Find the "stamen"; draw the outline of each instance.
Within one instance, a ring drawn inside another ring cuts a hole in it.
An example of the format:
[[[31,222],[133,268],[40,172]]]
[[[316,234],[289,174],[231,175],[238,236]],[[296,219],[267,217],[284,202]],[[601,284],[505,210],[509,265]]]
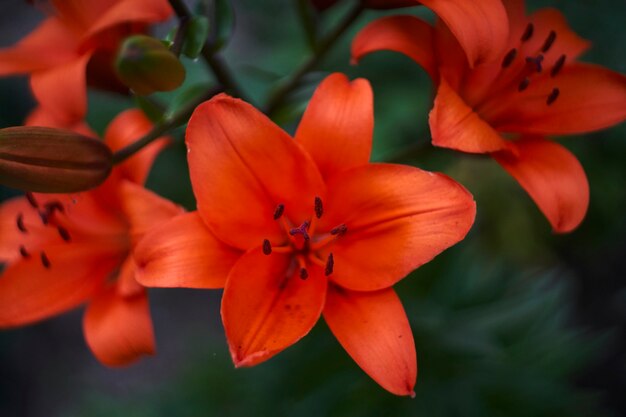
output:
[[[49,221],[49,215],[48,213],[43,211],[39,211],[38,213],[43,224],[44,225],[48,225]]]
[[[64,213],[64,208],[62,204],[57,201],[54,201],[50,202],[44,203],[45,211],[48,215],[52,215],[55,211],[59,211],[60,213]]]
[[[283,215],[285,207],[284,204],[280,203],[282,204],[278,204],[274,212],[273,217],[274,220],[278,220]]]
[[[310,225],[310,221],[304,221],[299,227],[290,229],[289,232],[290,235],[294,236],[298,234],[302,235],[305,241],[309,241],[310,237],[308,233],[308,229]]]
[[[506,68],[510,66],[516,57],[517,55],[517,49],[513,48],[506,54],[502,62],[502,68]]]
[[[527,77],[525,77],[520,83],[518,86],[518,91],[521,92],[527,89],[530,83],[530,79]]]
[[[42,265],[47,269],[49,269],[51,266],[50,260],[49,259],[45,253],[45,252],[42,251],[40,255]]]
[[[71,237],[68,231],[68,230],[61,226],[57,226],[57,229],[59,234],[64,241],[69,242],[71,241]]]
[[[332,274],[333,273],[334,263],[334,258],[332,253],[330,253],[327,260],[325,267],[325,276],[328,276]]]
[[[17,228],[23,233],[28,233],[28,231],[25,226],[24,223],[23,218],[23,214],[21,213],[19,213],[16,219]]]
[[[331,235],[337,235],[341,236],[345,234],[347,231],[348,230],[346,225],[345,224],[341,224],[341,225],[334,227],[330,232]]]
[[[263,254],[265,255],[269,255],[272,253],[272,249],[270,241],[267,239],[266,238],[263,242],[263,248],[262,246]]]
[[[535,67],[536,72],[542,72],[542,63],[544,59],[543,55],[539,54],[541,55],[539,55],[535,57],[528,57],[526,58],[526,62],[534,65]]]
[[[534,26],[532,23],[528,23],[524,32],[520,40],[522,41],[520,42],[525,42],[529,40],[532,36],[534,32]]]
[[[566,55],[564,54],[558,58],[550,73],[551,77],[555,77],[560,71],[564,65],[564,64],[566,60]]]
[[[306,268],[301,268],[299,274],[300,278],[304,280],[305,280],[309,277],[308,272]]]
[[[23,245],[20,245],[19,249],[20,255],[24,258],[30,258],[30,254]]]
[[[318,219],[322,217],[323,213],[323,204],[321,198],[316,196],[315,199],[314,206],[315,214]]]
[[[549,106],[554,103],[559,96],[560,92],[561,91],[557,88],[554,88],[548,97],[546,103]]]
[[[541,49],[542,52],[545,53],[551,48],[555,40],[557,35],[555,31],[551,30],[544,44]]]
[[[38,203],[31,192],[26,192],[25,196],[30,205],[34,208],[38,208],[39,207]]]

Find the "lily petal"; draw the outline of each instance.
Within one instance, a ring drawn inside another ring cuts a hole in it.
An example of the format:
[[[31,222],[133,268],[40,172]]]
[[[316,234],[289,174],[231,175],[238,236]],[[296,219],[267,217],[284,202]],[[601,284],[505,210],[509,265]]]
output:
[[[390,288],[374,292],[354,292],[330,285],[323,313],[324,318],[332,332],[347,352],[365,372],[385,389],[396,395],[415,395],[413,390],[417,374],[417,361],[414,341],[410,325],[402,305],[394,290]]]
[[[39,106],[30,112],[24,123],[27,126],[37,126],[50,127],[62,129],[67,129],[86,136],[97,138],[98,136],[87,124],[84,120],[58,119],[52,114]]]
[[[11,47],[0,49],[0,76],[33,72],[60,65],[77,58],[75,51],[76,42],[72,33],[55,18],[47,18],[39,26],[15,45]]]
[[[184,212],[183,208],[145,188],[129,181],[123,181],[121,185],[121,191],[123,202],[124,211],[131,227],[131,234],[134,238],[138,238],[153,228],[165,222],[171,218]]]
[[[42,107],[48,112],[54,115],[55,118],[63,120],[73,120],[77,121],[84,118],[87,106],[86,77],[85,72],[87,63],[91,55],[87,53],[65,64],[32,74],[30,81],[31,87],[34,95]]]
[[[589,185],[584,171],[581,165],[574,155],[561,145],[538,137],[526,137],[515,142],[517,153],[505,152],[493,153],[494,159],[512,176],[516,179],[532,198],[551,224],[556,233],[565,233],[574,230],[582,221],[586,213],[589,202]]]
[[[295,223],[302,222],[310,217],[316,196],[324,197],[324,185],[321,175],[310,156],[296,142],[258,110],[243,101],[221,94],[197,107],[188,124],[186,139],[191,180],[200,215],[219,239],[230,245],[245,250],[260,245],[266,238],[276,242],[284,239],[284,234],[272,217],[278,204],[284,204],[286,216]]]
[[[120,113],[108,126],[104,136],[105,141],[114,153],[131,144],[152,130],[153,124],[140,109],[132,109]],[[146,180],[153,163],[160,151],[166,146],[169,141],[165,136],[156,140],[142,149],[141,151],[135,154],[121,164],[117,166],[115,171],[124,178],[139,184],[143,184]]]
[[[560,73],[554,78],[547,75],[534,79],[527,90],[506,102],[492,121],[492,125],[499,131],[541,134],[572,134],[589,132],[612,126],[626,120],[626,76],[595,65],[575,63],[564,67]],[[553,103],[547,105],[547,98],[555,88],[559,88],[559,95]]]
[[[416,268],[429,261],[442,251],[463,239],[472,225],[475,215],[475,204],[470,193],[460,185],[444,175],[427,172],[413,167],[387,164],[367,164],[337,177],[328,185],[330,198],[325,206],[325,214],[320,220],[320,230],[327,230],[340,224],[347,225],[347,232],[333,243],[323,249],[325,257],[332,251],[334,258],[334,271],[329,278],[342,287],[360,291],[371,291],[389,287]]]
[[[83,328],[86,341],[94,355],[101,363],[110,366],[120,366],[129,364],[139,359],[144,355],[152,355],[155,351],[155,343],[147,296],[145,289],[141,294],[131,297],[122,297],[116,290],[115,286],[111,285],[97,295],[87,307],[83,321]]]
[[[482,153],[491,152],[508,148],[509,144],[458,95],[442,77],[433,108],[430,113],[429,120],[433,145],[471,153]]]
[[[316,163],[322,175],[326,179],[339,172],[369,162],[371,152],[374,121],[373,116],[373,95],[369,82],[363,78],[350,82],[344,74],[336,73],[327,77],[316,90],[304,114],[296,133],[295,138],[308,152]]]
[[[122,0],[119,1],[99,16],[97,20],[90,26],[85,38],[101,32],[114,26],[130,22],[136,23],[141,22],[148,23],[165,21],[171,16],[173,12],[167,0]]]
[[[308,270],[309,276],[307,280],[300,279],[298,268],[291,264],[292,259],[289,255],[274,253],[267,257],[259,248],[243,255],[233,268],[228,278],[222,300],[221,313],[232,358],[237,367],[255,365],[268,359],[296,342],[307,334],[319,319],[324,304],[327,282],[320,267],[314,266]]]
[[[150,287],[223,288],[230,270],[242,253],[237,251],[219,241],[206,226],[197,212],[193,212],[180,215],[147,233],[134,250],[134,257],[138,267],[136,278],[141,284]]]
[[[467,55],[470,67],[499,58],[506,45],[508,37],[508,20],[506,12],[501,0],[464,1],[460,0],[455,1],[443,0],[419,0],[423,5],[433,10],[438,17],[445,22],[448,27],[458,40]]]
[[[70,248],[66,245],[58,245],[46,248],[45,253],[50,263],[49,269],[45,267],[41,261],[39,252],[32,251],[29,258],[12,263],[4,270],[0,284],[0,327],[9,327],[27,324],[58,314],[75,307],[92,297],[101,287],[109,275],[120,262],[119,253],[111,252],[109,249],[94,245],[80,244]]]
[[[358,33],[352,42],[351,51],[352,61],[356,62],[369,53],[384,50],[399,52],[411,58],[423,68],[434,81],[438,78],[433,47],[434,28],[424,21],[414,16],[391,16],[375,20],[369,24]]]

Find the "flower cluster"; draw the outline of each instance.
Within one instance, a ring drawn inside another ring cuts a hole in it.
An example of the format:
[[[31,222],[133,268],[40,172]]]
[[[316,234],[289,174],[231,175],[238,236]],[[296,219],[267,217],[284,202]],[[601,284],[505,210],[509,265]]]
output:
[[[51,0],[41,5],[48,15],[41,25],[14,46],[0,50],[0,75],[27,74],[37,105],[22,127],[0,130],[0,170],[6,185],[23,188],[27,193],[0,205],[0,260],[5,266],[0,279],[0,328],[30,324],[86,303],[83,326],[86,343],[100,362],[112,366],[125,365],[156,351],[146,287],[181,287],[223,290],[220,313],[234,366],[252,366],[269,359],[305,336],[322,317],[343,348],[369,376],[392,394],[413,395],[417,372],[416,350],[409,321],[393,285],[465,237],[474,223],[477,208],[470,192],[450,177],[406,165],[370,162],[374,132],[374,94],[367,79],[350,80],[341,73],[330,74],[318,85],[292,137],[251,104],[227,94],[243,96],[219,54],[219,42],[200,30],[207,43],[199,49],[221,85],[180,105],[180,112],[160,114],[156,125],[139,109],[126,110],[109,123],[102,144],[86,122],[88,85],[134,95],[176,89],[186,76],[178,59],[184,44],[199,34],[191,29],[192,15],[182,2],[159,0],[113,0],[97,1]],[[581,164],[566,148],[546,136],[591,132],[626,120],[626,77],[607,69],[575,61],[590,45],[573,32],[556,9],[543,9],[526,16],[523,0],[361,1],[351,15],[355,19],[363,8],[386,9],[424,5],[438,16],[434,25],[412,15],[387,16],[369,23],[353,38],[351,55],[354,63],[373,51],[390,50],[407,55],[425,69],[437,89],[429,119],[433,145],[469,153],[489,154],[526,190],[558,234],[572,231],[583,221],[589,201],[589,186]],[[171,140],[166,133],[185,122],[189,172],[198,210],[189,212],[143,187],[155,157]],[[180,22],[169,45],[147,36],[148,25],[169,19],[175,10]],[[323,12],[337,1],[313,1],[311,7]],[[287,87],[296,87],[301,80],[295,77]]]

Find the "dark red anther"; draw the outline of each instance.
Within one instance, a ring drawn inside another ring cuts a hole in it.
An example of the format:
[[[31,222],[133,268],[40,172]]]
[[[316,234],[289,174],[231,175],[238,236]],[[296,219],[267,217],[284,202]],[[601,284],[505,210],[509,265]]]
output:
[[[555,77],[560,71],[563,67],[565,63],[566,59],[566,55],[564,54],[558,58],[550,73],[551,77]]]
[[[546,103],[549,106],[554,103],[559,96],[560,92],[561,91],[557,88],[554,88],[547,98]]]
[[[285,207],[284,204],[278,204],[274,212],[273,217],[274,220],[277,220],[283,215]]]
[[[18,228],[20,232],[24,233],[28,233],[28,232],[24,224],[23,218],[23,214],[21,213],[19,213],[16,219],[17,228]]]
[[[341,224],[341,225],[334,227],[330,232],[331,235],[337,235],[341,236],[345,234],[347,231],[347,227],[345,224]]]
[[[68,231],[68,230],[61,226],[57,226],[57,229],[59,234],[63,240],[67,242],[71,241],[71,237]]]
[[[42,251],[40,255],[41,262],[43,266],[47,269],[49,269],[51,266],[50,260],[49,259],[45,253],[45,252]]]
[[[30,205],[34,208],[38,208],[38,203],[31,192],[26,192],[25,196]]]
[[[327,261],[325,267],[325,276],[328,276],[332,274],[333,273],[334,263],[334,258],[332,253],[330,253],[327,259]]]
[[[518,91],[521,92],[527,89],[530,83],[530,79],[527,77],[525,77],[520,83],[518,86]]]
[[[532,23],[528,23],[524,32],[521,38],[521,42],[525,42],[529,40],[532,36],[534,32],[534,26]]]
[[[318,219],[322,217],[323,213],[323,204],[321,198],[316,196],[315,198],[314,205],[315,214]]]
[[[306,241],[310,240],[310,236],[308,234],[308,229],[310,225],[310,221],[304,221],[299,227],[290,229],[289,234],[293,236],[300,234],[302,235],[305,240]]]
[[[543,59],[544,61],[544,56],[540,54],[541,55],[539,55],[535,57],[528,57],[526,58],[526,62],[534,65],[536,72],[541,72],[543,68],[542,65]]]
[[[49,215],[47,211],[39,211],[38,213],[43,224],[44,225],[48,225],[49,223]]]
[[[20,255],[24,258],[30,258],[30,254],[22,244],[19,248]]]
[[[306,268],[301,268],[299,272],[299,275],[301,279],[305,280],[309,277],[308,272]]]
[[[272,249],[270,241],[267,239],[266,238],[263,242],[262,250],[264,255],[269,255],[272,253]]]
[[[502,64],[502,68],[506,68],[510,66],[515,59],[517,55],[517,50],[518,49],[514,48],[507,53],[503,59]]]
[[[60,202],[56,201],[52,201],[44,204],[45,210],[48,215],[52,215],[55,211],[57,211],[63,214],[65,210],[63,206]]]
[[[552,46],[553,45],[557,35],[555,31],[551,30],[542,47],[541,50],[545,54]]]

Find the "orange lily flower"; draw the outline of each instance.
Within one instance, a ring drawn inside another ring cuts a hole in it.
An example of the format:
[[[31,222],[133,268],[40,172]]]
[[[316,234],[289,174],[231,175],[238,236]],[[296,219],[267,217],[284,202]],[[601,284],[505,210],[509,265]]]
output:
[[[417,371],[414,342],[407,317],[392,285],[445,249],[462,240],[473,223],[476,208],[471,195],[451,178],[407,166],[369,163],[373,130],[373,102],[371,88],[366,80],[349,81],[343,74],[332,74],[318,87],[303,117],[294,140],[251,105],[223,94],[199,106],[190,119],[186,136],[191,179],[199,210],[179,217],[148,233],[136,249],[135,260],[142,270],[137,280],[146,286],[212,288],[224,288],[221,312],[230,351],[236,366],[252,366],[264,361],[306,336],[322,314],[333,333],[359,366],[384,388],[397,395],[412,395]]]
[[[0,207],[0,263],[6,263],[0,279],[0,327],[7,328],[28,324],[62,313],[83,303],[88,303],[83,322],[83,328],[87,344],[99,361],[108,365],[124,365],[154,351],[154,339],[146,291],[135,279],[135,266],[129,254],[135,242],[151,227],[182,212],[179,207],[142,187],[154,158],[163,146],[163,140],[159,140],[114,169],[105,183],[91,191],[71,195],[31,194],[6,201]],[[139,110],[129,110],[119,115],[107,129],[105,140],[112,150],[118,150],[151,130],[151,123]]]
[[[120,83],[116,80],[112,67],[113,58],[119,44],[128,35],[145,31],[145,24],[167,20],[172,12],[167,0],[102,0],[94,1],[72,0],[51,0],[45,6],[51,14],[32,32],[14,46],[0,50],[0,76],[20,74],[29,74],[32,91],[39,104],[57,119],[67,120],[66,125],[84,119],[87,106],[86,86],[88,79],[92,84],[111,86],[119,90]]]
[[[511,30],[507,47],[498,60],[471,68],[464,57],[460,45],[442,24],[433,27],[416,17],[400,16],[387,17],[372,23],[356,36],[352,46],[353,59],[357,60],[372,51],[391,50],[404,53],[423,67],[439,86],[429,121],[433,145],[473,153],[489,153],[526,190],[558,234],[576,229],[585,216],[589,200],[589,187],[584,170],[574,155],[562,146],[546,139],[543,135],[585,133],[612,126],[626,119],[626,76],[598,66],[575,61],[589,46],[589,42],[581,38],[570,29],[561,13],[553,9],[542,9],[525,17],[524,1],[520,0],[505,0]]]
[[[507,14],[501,0],[392,0],[361,0],[364,7],[375,9],[390,9],[422,5],[432,10],[447,26],[451,32],[455,35],[467,56],[471,66],[492,60],[498,57],[505,47],[505,43],[509,32]],[[314,0],[313,4],[320,10],[328,9],[338,0]]]

